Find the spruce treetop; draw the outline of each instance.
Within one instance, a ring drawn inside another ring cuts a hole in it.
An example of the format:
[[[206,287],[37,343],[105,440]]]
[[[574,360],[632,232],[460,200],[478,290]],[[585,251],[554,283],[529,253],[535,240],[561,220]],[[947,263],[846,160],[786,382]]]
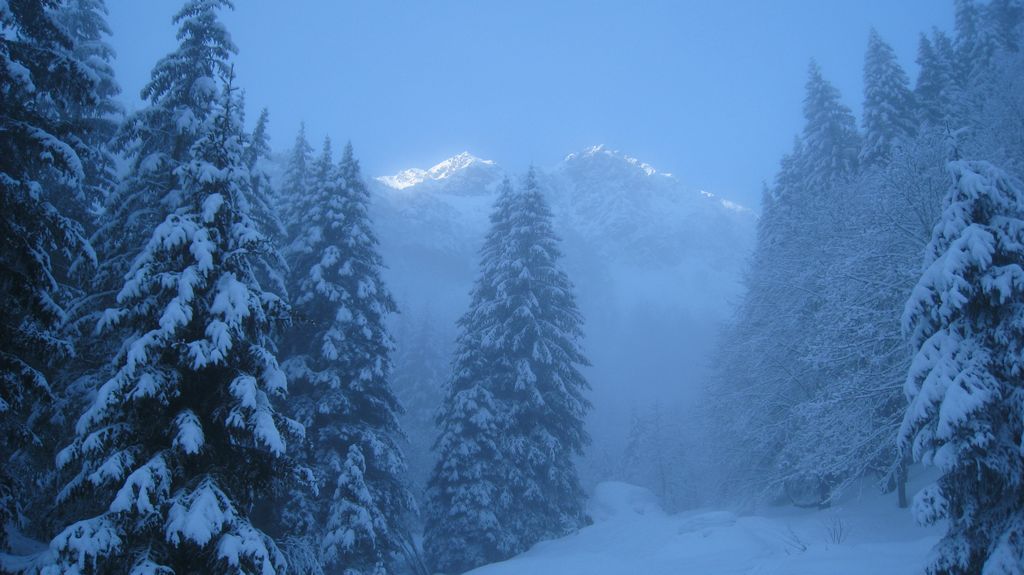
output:
[[[813,59],[809,66],[803,109],[805,121],[802,138],[805,167],[807,174],[806,182],[813,188],[826,187],[850,179],[857,171],[859,166],[858,159],[861,143],[853,114],[840,100],[840,92],[824,78],[818,64]]]
[[[890,158],[894,146],[908,141],[916,132],[913,97],[907,76],[896,60],[893,50],[875,31],[871,29],[864,67],[865,98],[863,109],[864,145],[861,151],[860,161],[867,165],[881,163]]]

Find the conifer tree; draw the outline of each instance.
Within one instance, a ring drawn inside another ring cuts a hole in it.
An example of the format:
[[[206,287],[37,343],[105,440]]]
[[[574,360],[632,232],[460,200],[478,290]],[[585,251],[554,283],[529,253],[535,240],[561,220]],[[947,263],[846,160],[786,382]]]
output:
[[[1019,0],[990,0],[988,10],[992,25],[997,46],[1007,52],[1018,52],[1021,44],[1021,28],[1024,23],[1024,4]]]
[[[941,32],[935,32],[931,38],[922,34],[920,40],[917,58],[919,72],[914,91],[914,99],[917,105],[918,114],[921,124],[935,128],[943,128],[945,123],[954,111],[954,99],[958,89],[955,84],[954,61],[951,40]]]
[[[269,123],[269,109],[263,108],[260,113],[255,126],[249,139],[248,146],[246,147],[245,158],[247,164],[250,169],[254,168],[259,161],[270,158],[271,149],[269,141],[268,127]]]
[[[458,572],[521,552],[538,541],[567,533],[588,522],[583,507],[583,495],[572,460],[588,442],[582,420],[590,406],[584,395],[589,386],[579,369],[588,363],[580,348],[582,318],[577,310],[571,284],[559,265],[560,253],[549,209],[532,168],[517,192],[504,183],[491,218],[491,228],[481,253],[481,274],[473,290],[469,312],[461,319],[452,379],[437,420],[442,432],[435,449],[439,458],[429,484],[425,549],[438,570]]]
[[[875,165],[886,162],[891,156],[893,147],[906,142],[916,134],[913,97],[906,74],[899,65],[891,48],[873,29],[870,33],[864,67],[865,98],[863,108],[864,145],[861,151],[860,160],[863,165]]]
[[[68,269],[72,261],[96,262],[81,219],[87,213],[88,195],[94,185],[92,160],[104,153],[96,146],[102,129],[91,124],[109,105],[107,78],[96,71],[105,65],[100,57],[86,62],[83,35],[65,25],[65,6],[54,0],[13,0],[0,5],[0,122],[0,249],[0,281],[4,296],[0,305],[0,551],[7,549],[7,526],[19,523],[26,495],[36,489],[30,470],[17,471],[26,452],[42,445],[32,422],[53,399],[53,379],[59,363],[73,357],[76,351],[68,323],[75,286]]]
[[[312,297],[309,288],[314,285],[302,286],[316,261],[315,243],[322,241],[322,228],[308,226],[301,215],[307,210],[323,212],[336,195],[335,169],[330,137],[325,137],[320,153],[307,169],[304,160],[301,194],[288,201],[286,263],[288,267],[287,289],[292,305],[291,310],[292,324],[285,330],[282,342],[282,366],[289,377],[290,389],[287,412],[307,429],[313,426],[322,402],[329,413],[337,408],[326,407],[331,398],[324,398],[323,381],[314,380],[315,368],[310,365],[309,349],[317,349],[309,331],[314,327],[320,328],[321,316],[309,315],[307,300]],[[326,478],[311,465],[307,481],[294,485],[286,500],[274,504],[281,509],[280,532],[292,535],[287,551],[291,562],[299,560],[313,569],[322,569],[323,560],[319,542],[323,529],[323,507],[320,498]],[[310,430],[300,449],[300,459],[311,463],[317,461],[313,440],[315,434]],[[320,378],[326,378],[327,389],[341,385],[333,370],[325,369]],[[300,129],[304,150],[308,147]]]
[[[97,228],[104,200],[118,184],[116,160],[109,144],[122,118],[122,108],[115,100],[120,91],[113,72],[114,53],[107,41],[110,31],[106,22],[107,11],[103,0],[64,0],[52,9],[51,15],[72,45],[70,53],[92,86],[90,98],[56,104],[54,109],[60,114],[67,143],[74,148],[82,167],[82,180],[65,189],[67,193],[53,195],[54,205],[60,213],[79,222],[87,235]],[[91,283],[97,262],[89,250],[63,261],[57,266],[63,282],[74,286],[63,323],[66,336],[75,353],[48,372],[52,394],[34,415],[34,446],[21,450],[21,478],[31,478],[31,487],[24,492],[25,516],[21,528],[23,535],[44,540],[52,536],[52,529],[65,518],[64,510],[51,508],[60,480],[53,466],[54,455],[71,434],[74,420],[82,408],[84,394],[90,393],[88,376],[104,358],[97,350],[104,348],[102,342],[93,337],[95,318],[91,313]]]
[[[782,489],[778,456],[784,447],[791,406],[806,398],[804,377],[813,372],[802,362],[805,343],[808,299],[803,289],[813,261],[804,247],[815,236],[805,226],[815,221],[803,187],[803,142],[797,137],[792,152],[783,157],[775,184],[764,191],[756,245],[745,280],[747,291],[733,325],[729,326],[715,360],[718,365],[704,415],[721,445],[719,460],[722,466],[720,480],[716,486],[730,497],[755,497],[766,492],[776,498]]]
[[[251,177],[252,217],[268,240],[275,246],[281,246],[286,242],[287,234],[284,219],[280,213],[280,199],[274,188],[266,168],[271,161],[271,151],[268,128],[269,122],[269,111],[263,108],[251,133],[248,137],[244,153],[244,161]],[[287,293],[287,262],[276,249],[273,253],[275,259],[268,261],[261,261],[261,279],[278,294],[282,296]]]
[[[231,56],[238,51],[218,16],[219,10],[233,7],[231,0],[189,0],[174,17],[179,43],[177,48],[157,62],[141,95],[148,105],[126,118],[115,140],[116,149],[129,161],[128,176],[107,200],[104,224],[92,238],[104,263],[97,278],[97,288],[112,295],[152,231],[178,204],[182,186],[178,176],[180,166],[188,161],[193,144],[200,137],[206,119],[217,97],[217,78],[229,72]],[[111,305],[108,297],[102,305]]]
[[[281,571],[285,565],[275,542],[249,520],[251,507],[276,488],[294,468],[285,454],[287,438],[302,433],[299,425],[279,415],[272,402],[288,388],[275,356],[274,329],[287,306],[258,283],[255,262],[272,254],[251,215],[251,179],[243,158],[245,141],[237,99],[229,82],[220,100],[203,123],[188,159],[174,173],[181,185],[177,206],[156,228],[131,267],[113,309],[106,313],[104,323],[123,326],[128,336],[113,361],[113,374],[97,391],[93,402],[78,421],[75,440],[58,457],[58,465],[79,468],[61,495],[61,501],[86,496],[98,513],[67,526],[51,543],[59,572],[109,572],[116,569],[150,573],[227,572],[262,574]]]
[[[848,188],[858,175],[861,139],[852,114],[840,101],[838,91],[822,77],[819,67],[811,62],[804,103],[805,126],[791,153],[784,157],[774,185],[765,194],[764,213],[758,224],[758,242],[746,281],[748,292],[721,352],[718,386],[710,413],[721,436],[732,438],[732,444],[742,446],[723,458],[727,468],[722,483],[744,496],[785,494],[810,504],[828,504],[834,479],[826,470],[794,465],[793,458],[783,457],[794,434],[798,408],[813,399],[827,381],[827,365],[817,359],[818,331],[811,331],[826,302],[828,272],[838,233],[845,225]]]
[[[813,312],[805,321],[801,372],[813,368],[813,377],[804,380],[802,393],[790,396],[784,424],[778,425],[786,437],[777,459],[797,503],[827,505],[834,495],[865,475],[883,476],[885,489],[902,488],[906,468],[897,464],[892,439],[901,418],[900,381],[908,363],[897,317],[906,298],[922,239],[910,219],[912,206],[907,204],[908,191],[893,183],[901,177],[904,166],[917,163],[916,122],[908,82],[888,46],[872,31],[865,65],[864,146],[861,156],[862,173],[830,197],[834,210],[812,213],[816,227],[825,224],[825,247],[810,245],[816,255]],[[793,489],[812,477],[819,484]]]
[[[268,130],[269,122],[269,110],[262,109],[250,136],[245,151],[245,162],[251,174],[254,203],[254,215],[267,235],[280,244],[284,239],[285,233],[283,220],[278,213],[279,201],[271,184],[271,179],[265,168],[265,164],[271,161],[271,149]]]
[[[988,17],[988,6],[979,4],[976,0],[954,0],[955,16],[954,20],[955,36],[955,77],[961,88],[965,89],[979,80],[979,76],[989,71],[996,48],[996,35],[991,21]]]
[[[857,131],[855,118],[850,110],[841,103],[838,90],[822,76],[820,67],[813,60],[810,64],[803,109],[805,120],[802,138],[804,171],[803,181],[810,192],[819,197],[828,189],[848,181],[857,174],[861,140]]]
[[[504,242],[499,288],[497,338],[494,342],[495,369],[506,377],[511,399],[512,436],[505,438],[512,450],[508,454],[517,474],[512,477],[512,484],[525,513],[514,515],[513,529],[521,534],[520,539],[527,548],[537,541],[562,535],[588,522],[583,507],[584,496],[578,480],[572,457],[581,454],[589,439],[584,429],[584,417],[591,406],[584,394],[590,387],[578,368],[589,365],[580,346],[583,319],[577,308],[572,284],[558,263],[561,254],[547,202],[541,191],[535,172],[531,169],[510,207],[510,231]]]
[[[937,467],[941,473],[937,482],[918,493],[913,504],[916,517],[923,525],[947,520],[947,532],[933,552],[929,574],[1014,574],[1024,562],[1024,457],[1019,446],[1024,429],[1021,347],[1024,343],[1024,191],[1020,183],[985,161],[953,161],[949,167],[954,181],[944,202],[944,211],[927,248],[924,270],[904,310],[903,323],[916,351],[904,388],[909,401],[899,435],[901,448],[913,453],[914,458]]]
[[[79,218],[91,229],[96,225],[91,220],[118,183],[116,161],[109,145],[122,119],[122,108],[114,99],[121,93],[113,69],[114,52],[106,40],[111,33],[106,21],[107,9],[103,0],[66,0],[55,15],[72,43],[74,57],[87,69],[94,86],[95,97],[89,102],[79,102],[67,111],[75,125],[72,129],[80,144],[84,176],[83,189],[77,203],[88,211]]]
[[[497,376],[491,369],[483,348],[486,332],[495,322],[491,311],[497,295],[498,273],[497,259],[501,257],[503,239],[510,229],[509,210],[514,192],[506,179],[502,184],[490,220],[491,226],[480,253],[481,271],[472,291],[470,309],[459,320],[451,377],[446,387],[446,394],[436,419],[440,434],[434,446],[437,460],[427,488],[423,547],[429,563],[438,571],[457,573],[514,555],[519,549],[518,541],[505,524],[505,518],[514,508],[511,491],[506,481],[507,474],[502,434],[509,423],[500,403]]]
[[[55,15],[73,44],[73,53],[86,70],[94,85],[95,98],[90,102],[81,102],[67,111],[70,128],[78,145],[84,176],[81,191],[72,198],[66,198],[66,209],[81,221],[90,237],[103,223],[106,202],[118,187],[120,182],[112,141],[123,119],[123,109],[115,99],[121,93],[113,71],[114,51],[106,41],[111,32],[106,22],[107,10],[104,0],[65,0]],[[82,288],[76,299],[75,312],[69,320],[78,350],[77,362],[65,369],[64,379],[76,379],[82,371],[95,368],[95,349],[103,347],[94,341],[91,327],[95,324],[92,287],[97,262],[79,258],[71,262],[69,272]],[[65,390],[59,390],[59,396],[63,395],[63,401],[74,401]],[[59,419],[65,419],[62,414],[57,414]]]
[[[105,319],[106,310],[122,308],[117,296],[124,289],[125,279],[151,240],[154,230],[184,204],[184,165],[192,160],[195,143],[209,131],[208,117],[216,106],[221,78],[230,71],[230,57],[237,51],[218,16],[219,9],[232,7],[230,0],[189,0],[174,16],[179,44],[176,49],[158,61],[141,93],[146,105],[126,118],[119,127],[111,146],[127,162],[124,180],[107,193],[97,219],[98,226],[91,238],[99,256],[99,265],[92,279],[91,294],[80,305],[81,321],[88,348],[80,357],[79,366],[85,373],[65,395],[67,401],[91,401],[92,393],[118,374],[119,363],[110,359],[125,354],[124,343],[137,337],[138,326],[130,322],[110,322]],[[85,504],[85,498],[68,498],[74,493],[67,491],[61,495],[59,509],[66,512],[61,520],[100,512],[101,508]],[[238,197],[248,211],[253,200],[247,195]],[[74,407],[66,410],[72,422],[81,409]],[[263,267],[265,257],[251,259],[252,266]],[[241,107],[233,106],[240,118]]]
[[[392,343],[384,322],[396,306],[381,277],[383,267],[368,212],[369,194],[350,144],[345,147],[340,163],[333,166],[328,139],[313,169],[312,185],[307,193],[295,199],[296,236],[290,246],[292,289],[298,321],[289,339],[290,358],[286,367],[297,388],[296,411],[308,430],[309,450],[320,493],[311,505],[313,521],[306,527],[319,546],[319,559],[326,570],[370,574],[386,572],[392,553],[399,549],[400,521],[413,504],[401,480],[406,465],[398,443],[401,436],[397,417],[402,411],[390,388]]]
[[[294,215],[295,206],[308,192],[311,182],[312,174],[310,170],[313,150],[306,138],[304,122],[302,123],[288,158],[279,197],[279,206],[285,214],[286,222],[296,223],[297,219]],[[295,234],[290,234],[291,238]]]

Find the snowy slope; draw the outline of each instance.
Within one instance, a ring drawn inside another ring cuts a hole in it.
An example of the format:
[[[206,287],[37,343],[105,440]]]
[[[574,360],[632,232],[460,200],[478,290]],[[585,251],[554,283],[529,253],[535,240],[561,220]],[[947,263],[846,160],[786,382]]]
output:
[[[590,503],[594,524],[562,539],[542,542],[517,557],[469,572],[475,575],[677,575],[681,574],[836,575],[915,575],[922,572],[930,548],[937,542],[942,527],[922,528],[913,524],[909,511],[896,508],[892,495],[882,496],[871,490],[852,494],[834,508],[823,511],[773,508],[751,515],[739,515],[726,511],[691,511],[674,515],[664,513],[649,490],[622,483],[601,483]]]

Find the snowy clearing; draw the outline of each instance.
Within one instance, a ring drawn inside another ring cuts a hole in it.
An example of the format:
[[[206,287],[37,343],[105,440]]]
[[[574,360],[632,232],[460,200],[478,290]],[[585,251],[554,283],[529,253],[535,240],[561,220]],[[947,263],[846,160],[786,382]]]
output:
[[[858,493],[851,493],[836,506],[825,510],[806,510],[790,508],[766,508],[755,514],[738,514],[727,511],[699,510],[670,515],[663,512],[651,491],[624,483],[609,482],[598,485],[589,505],[594,524],[564,538],[540,543],[518,557],[471,571],[472,575],[613,575],[618,574],[677,575],[681,573],[752,574],[908,575],[922,573],[930,548],[937,542],[943,527],[921,528],[914,523],[909,510],[896,508],[894,494],[880,495],[868,484]]]

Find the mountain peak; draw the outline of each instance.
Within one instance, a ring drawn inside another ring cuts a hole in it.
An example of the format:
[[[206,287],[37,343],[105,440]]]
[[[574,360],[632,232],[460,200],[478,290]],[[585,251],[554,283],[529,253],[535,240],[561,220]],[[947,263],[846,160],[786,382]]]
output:
[[[448,179],[474,166],[489,167],[496,167],[496,163],[491,160],[485,160],[477,157],[465,151],[440,162],[426,170],[418,168],[410,168],[391,176],[381,176],[376,179],[383,184],[394,189],[401,190],[429,181],[435,181]]]
[[[433,179],[438,180],[447,178],[462,170],[466,169],[475,164],[480,164],[490,166],[495,165],[495,162],[478,158],[469,153],[464,151],[433,166],[426,173]]]
[[[563,163],[567,164],[576,161],[582,160],[605,159],[614,159],[625,163],[641,171],[647,176],[661,175],[670,177],[672,174],[658,172],[653,166],[638,159],[627,155],[619,151],[608,148],[602,144],[589,147],[578,153],[572,153],[565,157]]]

